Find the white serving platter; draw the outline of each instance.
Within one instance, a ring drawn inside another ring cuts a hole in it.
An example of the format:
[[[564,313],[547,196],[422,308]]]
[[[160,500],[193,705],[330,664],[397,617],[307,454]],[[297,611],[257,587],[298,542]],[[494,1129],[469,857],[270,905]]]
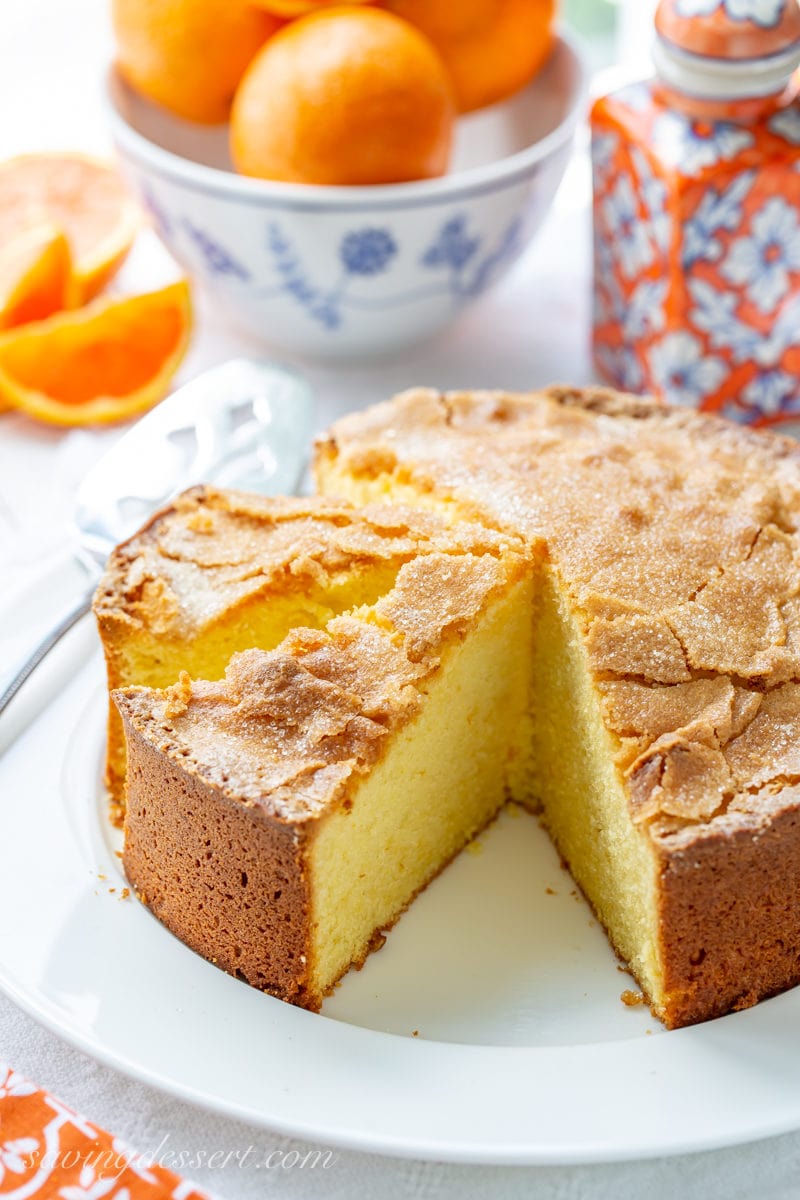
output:
[[[121,900],[125,881],[117,855],[119,835],[107,823],[100,776],[104,734],[103,673],[93,631],[88,621],[74,631],[60,659],[45,668],[32,704],[50,682],[57,693],[33,721],[0,730],[0,985],[14,1001],[63,1038],[124,1073],[211,1110],[314,1142],[394,1155],[474,1163],[577,1163],[663,1155],[724,1146],[800,1128],[800,989],[703,1026],[667,1033],[644,1007],[626,1008],[619,995],[635,984],[620,971],[607,942],[533,817],[509,810],[419,898],[360,972],[352,972],[316,1016],[257,992],[197,957],[166,931],[133,896]]]

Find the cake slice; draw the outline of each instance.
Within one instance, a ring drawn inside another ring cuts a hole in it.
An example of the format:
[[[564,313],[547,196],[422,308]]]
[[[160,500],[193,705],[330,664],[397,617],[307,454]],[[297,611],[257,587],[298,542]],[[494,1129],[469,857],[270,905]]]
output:
[[[234,655],[219,682],[193,682],[185,672],[170,689],[128,687],[112,693],[124,724],[128,752],[124,863],[129,880],[158,918],[194,950],[264,991],[314,1010],[349,966],[360,963],[421,888],[492,818],[509,795],[524,793],[527,763],[532,591],[531,556],[506,537],[463,526],[448,531],[435,517],[395,510],[358,516],[339,511],[359,532],[394,529],[396,556],[411,555],[376,602],[330,619],[322,629],[296,627],[271,652],[253,649]]]
[[[800,449],[795,442],[609,391],[557,389],[526,395],[413,392],[341,421],[318,447],[316,470],[319,489],[363,503],[391,497],[547,544],[536,584],[532,654],[531,787],[545,825],[625,962],[633,969],[655,1013],[673,1028],[743,1007],[800,981],[800,543]]]

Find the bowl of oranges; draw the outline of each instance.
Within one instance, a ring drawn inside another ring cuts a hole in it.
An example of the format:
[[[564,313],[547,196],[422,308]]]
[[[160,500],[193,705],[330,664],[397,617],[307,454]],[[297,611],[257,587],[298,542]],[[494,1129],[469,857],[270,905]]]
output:
[[[301,357],[356,360],[394,352],[433,335],[496,282],[520,255],[548,210],[564,170],[584,100],[585,70],[574,46],[554,30],[555,0],[369,0],[345,5],[309,0],[112,0],[117,56],[108,82],[113,136],[127,174],[163,241],[228,321],[274,347]]]

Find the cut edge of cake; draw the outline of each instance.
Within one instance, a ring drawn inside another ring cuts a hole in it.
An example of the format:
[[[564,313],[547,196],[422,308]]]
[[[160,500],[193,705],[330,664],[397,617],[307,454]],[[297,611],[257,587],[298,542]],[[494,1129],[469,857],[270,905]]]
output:
[[[611,450],[587,446],[587,453],[612,471],[636,453],[637,434],[664,430],[666,456],[691,445],[722,464],[722,488],[734,513],[732,543],[714,542],[713,517],[707,531],[685,523],[687,550],[705,537],[713,575],[696,588],[707,604],[676,625],[623,599],[586,606],[587,589],[561,577],[558,552],[545,525],[536,529],[553,557],[539,605],[560,628],[561,645],[580,663],[569,690],[573,720],[583,725],[576,756],[590,748],[592,781],[603,778],[604,811],[599,815],[589,788],[573,786],[569,804],[559,803],[557,786],[534,768],[534,789],[546,827],[622,958],[634,972],[655,1014],[673,1029],[748,1006],[800,982],[800,916],[792,883],[800,863],[800,759],[781,730],[798,726],[798,691],[797,513],[800,500],[800,447],[788,438],[736,426],[712,416],[598,388],[554,387],[539,393],[444,393],[419,388],[339,421],[317,444],[315,475],[319,491],[367,504],[390,495],[458,519],[480,520],[497,529],[536,528],[535,513],[505,479],[535,469],[525,424],[530,417],[541,454],[552,449],[547,420],[580,437],[591,419],[601,431],[620,431]],[[618,734],[609,714],[632,661],[644,677],[624,686],[660,689],[686,717],[643,740]],[[764,583],[753,620],[767,622],[772,593],[787,622],[786,638],[750,651],[757,639],[715,638],[709,663],[720,661],[717,670],[702,669],[706,621],[730,620],[746,626],[760,571]],[[614,838],[623,849],[611,878],[628,881],[627,920],[615,918],[596,869]],[[532,757],[563,778],[572,766],[551,742]],[[648,519],[623,493],[619,495],[620,535]],[[632,948],[631,932],[645,911],[651,930]],[[502,452],[490,461],[494,433],[502,440]],[[748,783],[752,763],[770,766]],[[457,436],[463,427],[475,435],[471,447]],[[563,685],[564,654],[553,677]],[[741,522],[734,515],[738,496],[743,506]],[[759,516],[747,527],[748,505]],[[561,743],[572,744],[564,722]],[[563,818],[572,810],[578,830]],[[623,859],[639,865],[626,873]]]
[[[130,685],[164,688],[174,684],[183,670],[198,679],[221,679],[233,654],[250,648],[273,649],[296,626],[322,629],[336,616],[372,603],[390,590],[403,563],[427,548],[456,549],[460,544],[478,550],[514,545],[515,539],[497,535],[483,526],[463,524],[450,532],[442,519],[393,505],[366,506],[358,511],[344,499],[267,497],[199,485],[186,491],[158,512],[134,536],[113,551],[95,594],[93,607],[104,652],[109,692]],[[117,707],[109,701],[105,779],[110,795],[112,820],[120,825],[124,816],[125,739]]]
[[[744,1007],[800,981],[800,919],[791,883],[800,868],[800,773],[777,768],[793,761],[791,746],[775,751],[778,765],[764,785],[727,800],[716,778],[730,743],[740,759],[762,753],[757,723],[782,703],[779,687],[760,697],[762,666],[754,665],[745,681],[686,669],[687,651],[670,625],[622,599],[592,611],[549,547],[506,477],[528,469],[510,436],[508,470],[497,461],[491,480],[500,500],[494,513],[465,482],[467,468],[454,455],[441,479],[430,465],[430,430],[410,428],[403,406],[415,406],[441,429],[467,421],[511,432],[519,412],[533,406],[546,426],[548,411],[572,414],[577,428],[591,416],[603,429],[631,425],[606,464],[613,472],[635,451],[635,428],[662,427],[712,447],[731,464],[731,496],[760,472],[770,479],[754,502],[773,532],[760,543],[778,564],[790,534],[797,532],[778,483],[800,496],[797,444],[765,436],[692,412],[665,410],[647,400],[594,389],[557,388],[528,396],[415,391],[341,421],[317,449],[317,485],[357,504],[400,503],[439,514],[446,526],[470,520],[526,551],[527,625],[530,710],[519,722],[531,753],[520,750],[506,763],[502,794],[536,809],[621,956],[634,971],[656,1015],[671,1029]],[[144,702],[176,707],[174,721],[228,685],[184,682],[165,693],[130,688],[115,694],[127,722],[132,775],[126,866],[153,910],[196,950],[268,991],[314,1009],[350,963],[359,963],[420,888],[408,886],[403,904],[395,895],[393,917],[364,909],[355,942],[326,922],[348,888],[312,899],[309,876],[333,878],[353,836],[355,807],[331,800],[327,818],[288,821],[264,810],[263,797],[245,799],[187,766],[186,746],[176,747],[135,711]],[[609,713],[625,709],[612,659],[620,647],[594,635],[620,618],[626,655],[639,637],[636,662],[657,663],[655,681],[686,710],[687,723],[670,741],[618,730]],[[413,717],[392,729],[385,751],[352,786],[363,799],[374,782],[377,812],[400,787],[418,726],[428,714],[435,729],[452,716],[443,683],[489,618],[485,615],[464,639],[449,639],[425,693],[421,677],[412,686],[423,699]],[[205,919],[189,921],[190,910],[177,891],[167,913],[162,885],[147,892],[147,871],[181,881],[208,870],[196,835],[215,823],[219,847],[236,846]],[[254,892],[264,904],[254,927],[282,969],[268,979],[245,955],[242,935],[220,953],[221,939],[244,902],[251,923]],[[382,599],[327,620],[326,630],[289,634],[290,658],[307,643],[356,622],[395,637],[397,628]],[[755,549],[759,537],[743,525],[729,560],[733,574]],[[409,605],[421,628],[401,632],[405,647],[425,632],[419,606]],[[633,528],[647,515],[623,501],[620,512]],[[790,647],[763,659],[786,671]],[[177,821],[174,851],[166,851],[170,820]],[[433,877],[452,856],[441,847]],[[732,647],[731,661],[743,662],[747,649]],[[278,886],[263,874],[264,864],[279,873]],[[481,825],[464,821],[464,842]],[[502,803],[494,794],[483,824]],[[391,766],[392,748],[399,746],[398,769]],[[345,872],[347,887],[360,872]],[[160,838],[161,863],[152,859]],[[441,796],[443,779],[429,794]]]

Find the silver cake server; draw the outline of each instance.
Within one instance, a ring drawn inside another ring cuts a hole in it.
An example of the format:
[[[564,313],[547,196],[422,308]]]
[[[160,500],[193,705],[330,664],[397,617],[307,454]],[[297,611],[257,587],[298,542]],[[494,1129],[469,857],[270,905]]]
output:
[[[56,643],[89,611],[94,591],[112,548],[135,532],[161,505],[186,488],[202,482],[270,494],[294,492],[304,471],[312,430],[312,393],[309,385],[298,375],[277,366],[241,358],[211,369],[181,388],[138,421],[88,472],[77,492],[70,528],[76,555],[88,574],[87,589],[63,614],[15,672],[0,696],[0,716]]]

